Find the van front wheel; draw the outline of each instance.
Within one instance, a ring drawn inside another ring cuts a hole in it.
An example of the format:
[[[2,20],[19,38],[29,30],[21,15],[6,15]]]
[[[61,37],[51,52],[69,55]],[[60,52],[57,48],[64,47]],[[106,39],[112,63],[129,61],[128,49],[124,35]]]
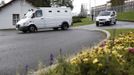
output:
[[[66,23],[63,23],[61,27],[62,30],[67,30],[69,27],[70,26]]]
[[[32,32],[36,32],[36,27],[34,26],[29,26],[29,31]]]

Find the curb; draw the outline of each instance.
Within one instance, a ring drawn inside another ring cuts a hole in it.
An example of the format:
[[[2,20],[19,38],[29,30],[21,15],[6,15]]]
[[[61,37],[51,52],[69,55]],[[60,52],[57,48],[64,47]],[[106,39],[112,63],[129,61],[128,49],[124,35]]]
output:
[[[77,27],[79,28],[76,27],[72,29],[82,29],[92,31],[98,31],[103,33],[106,34],[106,38],[103,40],[108,40],[109,39],[111,35],[108,31],[101,29],[93,29],[85,28],[81,28]]]

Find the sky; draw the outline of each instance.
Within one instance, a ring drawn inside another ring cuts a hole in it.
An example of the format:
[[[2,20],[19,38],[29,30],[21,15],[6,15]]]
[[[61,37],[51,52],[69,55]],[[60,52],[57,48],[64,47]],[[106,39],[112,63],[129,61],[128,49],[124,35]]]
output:
[[[89,11],[91,7],[99,5],[103,5],[104,4],[108,1],[110,0],[74,0],[73,4],[74,6],[73,13],[79,13],[80,12],[81,4],[84,4],[85,8],[87,8]],[[5,2],[9,2],[11,0],[4,0]],[[2,0],[0,0],[0,1],[1,1]]]

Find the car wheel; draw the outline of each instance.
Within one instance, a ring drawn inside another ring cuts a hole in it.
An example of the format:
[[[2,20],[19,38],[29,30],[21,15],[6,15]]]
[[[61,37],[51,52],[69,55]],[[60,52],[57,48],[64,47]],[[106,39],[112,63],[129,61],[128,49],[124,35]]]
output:
[[[35,26],[30,26],[29,29],[30,32],[36,32],[36,30],[37,30]]]
[[[67,30],[69,27],[70,26],[66,23],[63,23],[61,27],[62,30]]]
[[[114,25],[116,25],[116,21],[115,20]]]
[[[99,24],[100,23],[96,22],[96,26],[99,27]]]

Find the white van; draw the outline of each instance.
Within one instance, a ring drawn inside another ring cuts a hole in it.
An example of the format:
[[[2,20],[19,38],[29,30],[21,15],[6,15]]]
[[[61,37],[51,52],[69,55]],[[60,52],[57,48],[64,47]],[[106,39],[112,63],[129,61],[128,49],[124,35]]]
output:
[[[60,27],[62,30],[66,30],[71,26],[72,22],[72,16],[71,9],[66,7],[43,7],[45,8],[41,8],[34,10],[32,9],[27,12],[27,14],[25,14],[25,16],[17,23],[16,28],[18,30],[24,32],[24,33],[28,31],[30,32],[34,32],[38,30],[38,29],[49,28],[53,28],[54,30],[58,30]]]
[[[111,25],[112,24],[116,24],[117,18],[116,17],[117,15],[115,11],[101,11],[97,17],[96,18],[96,26],[100,26],[100,24]]]

